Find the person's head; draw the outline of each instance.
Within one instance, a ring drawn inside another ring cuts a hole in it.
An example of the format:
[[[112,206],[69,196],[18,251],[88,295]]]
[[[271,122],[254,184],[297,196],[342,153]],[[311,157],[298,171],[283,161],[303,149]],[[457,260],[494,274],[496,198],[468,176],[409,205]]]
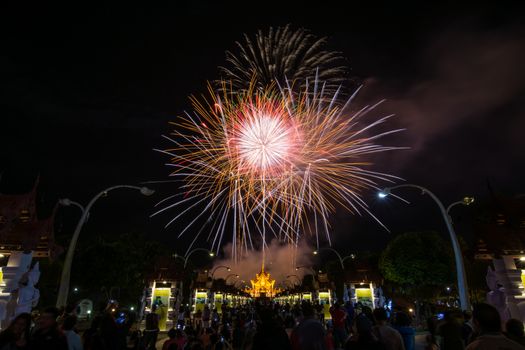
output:
[[[508,334],[515,337],[519,338],[524,337],[525,333],[524,329],[524,325],[522,321],[520,320],[511,318],[506,322],[505,327]]]
[[[386,323],[388,320],[388,316],[386,310],[383,308],[376,308],[375,310],[374,308],[373,314],[374,318],[377,323],[382,324]]]
[[[118,331],[117,328],[118,328],[116,323],[115,320],[111,314],[107,313],[103,315],[102,315],[99,328],[102,335],[113,335]]]
[[[304,303],[302,306],[302,310],[304,318],[311,318],[315,316],[315,311],[311,304],[309,303]]]
[[[396,315],[395,321],[395,325],[401,327],[405,327],[410,326],[411,322],[411,320],[409,316],[406,313],[402,312],[398,312]]]
[[[167,334],[170,339],[172,339],[176,337],[177,333],[175,329],[173,328],[171,328],[168,332]]]
[[[73,315],[70,315],[65,318],[62,325],[63,330],[64,330],[68,331],[73,329],[76,324],[77,320],[77,317]]]
[[[370,319],[374,318],[373,317],[372,315],[373,315],[372,309],[368,306],[363,306],[362,309],[362,313],[366,315]]]
[[[472,313],[474,324],[482,333],[489,332],[501,332],[501,319],[499,313],[496,308],[491,305],[484,303],[480,303],[475,305]]]
[[[183,334],[182,330],[178,329],[176,329],[175,334],[175,338],[179,338],[177,339],[183,338],[184,334]]]
[[[50,307],[48,308],[47,308],[41,313],[36,322],[37,326],[38,329],[43,330],[49,330],[57,326],[57,318],[59,315],[59,310],[55,307]]]
[[[357,331],[359,334],[370,333],[372,329],[372,323],[369,319],[369,318],[364,315],[359,315],[356,320],[356,327]]]
[[[464,317],[457,311],[453,310],[447,310],[444,314],[444,320],[449,323],[459,323],[460,319]]]
[[[77,305],[74,303],[69,303],[64,309],[64,313],[67,314],[71,314],[75,313]]]
[[[15,317],[11,323],[10,324],[8,328],[16,337],[16,338],[20,338],[23,334],[28,335],[29,333],[31,322],[31,315],[27,313],[22,313]]]

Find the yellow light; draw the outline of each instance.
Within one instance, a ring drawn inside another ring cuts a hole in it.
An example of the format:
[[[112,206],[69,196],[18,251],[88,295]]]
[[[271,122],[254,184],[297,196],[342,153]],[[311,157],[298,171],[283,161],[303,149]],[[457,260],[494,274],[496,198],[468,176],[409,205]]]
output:
[[[210,252],[209,255],[210,257],[214,257],[216,255],[212,252]]]
[[[409,308],[409,312],[412,313],[413,311],[413,309],[411,308]]]
[[[5,256],[5,255],[0,253],[0,258],[4,258]]]
[[[167,284],[167,280],[166,282],[164,279],[163,284]]]
[[[318,254],[318,251],[313,251],[313,254],[316,255]]]
[[[113,312],[117,311],[113,308],[110,310]]]
[[[525,257],[520,257],[519,260],[521,261],[525,261]]]
[[[468,196],[463,198],[463,202],[465,205],[469,205],[473,203],[475,201],[474,197],[468,197]]]

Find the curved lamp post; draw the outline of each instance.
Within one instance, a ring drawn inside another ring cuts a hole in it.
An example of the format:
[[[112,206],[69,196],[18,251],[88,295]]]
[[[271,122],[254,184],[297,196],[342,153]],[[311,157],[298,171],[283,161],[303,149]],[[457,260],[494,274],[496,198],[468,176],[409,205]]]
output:
[[[231,276],[235,276],[235,278],[239,278],[239,275],[237,274],[229,274],[225,279],[225,283],[226,285],[228,280]]]
[[[305,266],[298,266],[294,269],[297,271],[300,269],[303,269],[311,271],[313,276],[316,277],[317,275],[317,271],[312,268],[313,267]]]
[[[339,260],[342,270],[346,269],[345,268],[344,265],[344,261],[348,259],[355,259],[355,255],[353,254],[347,255],[349,256],[342,257],[338,251],[330,247],[324,247],[314,251],[313,252],[314,255],[318,255],[320,250],[328,250],[334,252],[337,256]]]
[[[287,280],[292,277],[295,277],[299,283],[297,284],[300,285],[301,283],[301,281],[299,277],[295,274],[290,274],[292,275],[287,275],[286,278]],[[292,285],[295,286],[295,284]]]
[[[212,276],[211,277],[213,281],[214,275],[215,273],[218,269],[223,268],[227,269],[228,273],[229,272],[231,271],[231,267],[223,265],[220,265],[216,267],[211,271],[211,275],[208,276]]]
[[[283,285],[284,288],[288,289],[288,285],[291,285],[289,286],[293,287],[293,283],[289,280],[287,279],[285,279],[281,281],[280,284]]]
[[[172,254],[172,257],[177,259],[177,258],[182,260],[183,263],[187,262],[186,261],[184,257],[179,255],[175,253],[176,254]]]
[[[195,252],[199,251],[203,251],[207,252],[210,257],[214,257],[215,255],[216,254],[207,249],[203,248],[195,248],[185,255],[184,260],[185,260],[184,265],[184,269],[186,268],[189,257]]]
[[[90,209],[99,198],[106,195],[110,191],[121,188],[127,188],[139,190],[143,195],[148,196],[152,195],[155,191],[146,187],[142,187],[127,185],[117,185],[108,188],[100,192],[92,198],[85,208],[78,203],[70,200],[66,198],[59,201],[60,205],[69,206],[74,205],[81,209],[82,214],[77,224],[72,238],[68,248],[62,271],[56,306],[59,307],[66,306],[69,292],[72,263],[77,242],[82,228],[88,218]]]
[[[235,281],[233,285],[235,288],[240,289],[242,288],[239,288],[243,286],[241,285],[247,282],[244,280],[237,280],[239,281]],[[239,287],[236,285],[240,283],[241,284]]]
[[[454,202],[445,209],[444,206],[437,196],[427,189],[421,186],[412,184],[402,184],[395,186],[386,188],[377,195],[381,198],[384,198],[390,194],[391,190],[398,188],[407,187],[415,188],[421,190],[423,194],[427,194],[435,201],[439,208],[447,227],[448,232],[451,240],[454,253],[457,277],[457,281],[459,294],[460,304],[462,310],[470,310],[470,304],[468,294],[468,287],[463,259],[459,243],[453,227],[452,220],[448,213],[453,206],[460,204],[465,205],[469,205],[474,202],[474,198],[470,197],[466,197],[461,201]]]

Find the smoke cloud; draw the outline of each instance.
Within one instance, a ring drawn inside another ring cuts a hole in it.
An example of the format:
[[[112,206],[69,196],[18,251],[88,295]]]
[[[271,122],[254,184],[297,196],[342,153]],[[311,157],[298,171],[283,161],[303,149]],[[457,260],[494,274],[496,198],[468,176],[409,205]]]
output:
[[[289,281],[297,283],[297,278],[302,279],[305,274],[311,273],[312,260],[313,256],[313,249],[303,242],[296,248],[289,245],[284,245],[274,240],[268,246],[266,250],[266,257],[265,270],[271,274],[272,278],[276,280],[276,285],[283,283],[287,276],[292,275],[297,275],[297,277],[290,277]],[[235,263],[229,253],[221,260],[216,261],[213,268],[220,266],[227,266],[231,267],[231,272],[224,268],[217,269],[213,278],[225,278],[231,274],[239,274],[239,280],[244,280],[249,286],[249,281],[255,278],[255,275],[261,271],[262,257],[262,250],[251,250],[243,257]],[[224,252],[232,252],[231,251],[231,244],[224,246]],[[227,283],[234,283],[231,276]],[[295,269],[303,265],[306,268]]]
[[[461,136],[456,134],[465,129],[472,130],[492,124],[500,134],[491,136],[500,139],[501,133],[506,133],[498,146],[510,149],[523,145],[522,131],[516,132],[516,124],[521,123],[525,115],[525,108],[522,102],[525,95],[525,46],[523,42],[524,29],[510,26],[496,31],[469,31],[464,28],[455,28],[441,34],[422,51],[416,67],[418,77],[409,84],[372,78],[365,83],[364,99],[371,101],[377,97],[365,95],[379,93],[387,97],[387,101],[380,108],[381,113],[395,113],[397,117],[391,120],[396,126],[408,129],[403,133],[399,134],[396,141],[402,146],[409,146],[410,150],[388,157],[381,156],[390,169],[401,169],[412,165],[419,155],[427,152],[430,148],[435,149],[436,143],[443,145],[439,153],[451,151],[450,156],[458,157],[457,151],[449,147],[449,142]]]

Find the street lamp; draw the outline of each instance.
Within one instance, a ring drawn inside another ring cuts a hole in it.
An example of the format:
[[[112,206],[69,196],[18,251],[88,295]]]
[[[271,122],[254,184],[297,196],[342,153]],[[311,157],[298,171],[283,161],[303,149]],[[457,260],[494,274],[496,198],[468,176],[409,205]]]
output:
[[[235,281],[233,285],[235,288],[240,289],[240,287],[242,287],[242,283],[243,284],[247,282],[244,280],[237,280],[239,281]],[[241,286],[238,287],[237,284],[240,283],[241,285]]]
[[[186,268],[189,257],[195,252],[198,251],[203,251],[207,252],[209,256],[213,258],[215,255],[216,254],[207,249],[203,248],[195,248],[185,255],[184,260],[185,260],[184,265],[184,269]]]
[[[218,266],[212,270],[211,275],[212,281],[214,277],[214,274],[218,269],[223,268],[227,269],[228,273],[229,272],[231,271],[231,267],[223,265],[220,265]]]
[[[320,250],[329,250],[335,253],[337,256],[339,260],[342,269],[344,272],[345,267],[344,266],[344,261],[348,259],[355,259],[355,254],[351,254],[347,256],[343,257],[342,257],[338,251],[330,247],[324,247],[314,251],[313,252],[314,255],[318,255]]]
[[[175,253],[176,254],[172,254],[172,257],[177,259],[177,258],[182,260],[183,263],[187,261],[185,259],[184,257],[179,255]]]
[[[287,274],[286,279],[292,278],[290,277],[295,277],[299,283],[297,284],[301,284],[301,281],[299,277],[295,274],[290,274],[292,275],[288,275]],[[294,286],[296,285],[294,284],[293,284]]]
[[[307,269],[311,271],[313,276],[316,276],[317,274],[317,272],[312,268],[308,266],[298,266],[294,269],[297,271],[300,269]]]
[[[239,275],[237,274],[229,274],[225,279],[225,283],[226,285],[228,280],[231,276],[235,276],[235,278],[239,278]]]
[[[377,194],[380,198],[384,198],[388,196],[394,188],[409,187],[418,189],[422,191],[422,194],[427,194],[435,201],[439,208],[447,227],[449,235],[451,240],[455,258],[458,288],[461,307],[464,310],[470,310],[470,305],[468,295],[468,287],[463,259],[459,243],[453,227],[452,220],[448,212],[449,212],[452,207],[459,204],[466,205],[471,205],[474,201],[474,197],[466,197],[459,201],[453,203],[446,209],[437,196],[427,189],[421,186],[412,184],[403,184],[386,188]]]
[[[289,284],[292,289],[294,287],[294,283],[287,279],[286,279],[281,282],[285,288],[288,288],[287,284]]]
[[[152,195],[155,191],[146,187],[142,187],[127,185],[117,185],[108,188],[100,192],[92,198],[85,208],[78,203],[66,198],[59,201],[60,204],[64,206],[75,206],[81,209],[82,214],[77,224],[68,248],[62,271],[56,306],[59,307],[66,306],[68,298],[72,264],[76,246],[81,230],[87,219],[91,208],[98,199],[103,196],[106,196],[109,191],[121,188],[127,188],[139,190],[143,195],[148,196]]]

